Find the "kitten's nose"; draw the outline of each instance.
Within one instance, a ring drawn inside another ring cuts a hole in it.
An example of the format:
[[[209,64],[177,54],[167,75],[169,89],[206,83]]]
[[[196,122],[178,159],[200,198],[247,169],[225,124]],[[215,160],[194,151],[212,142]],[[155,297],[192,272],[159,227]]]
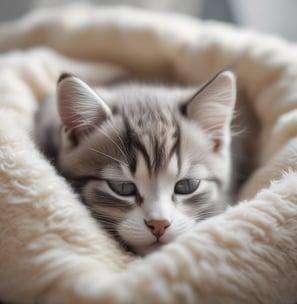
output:
[[[148,221],[144,220],[144,221],[146,225],[157,238],[161,237],[165,232],[165,230],[169,227],[171,223],[169,221],[165,220],[150,220]]]

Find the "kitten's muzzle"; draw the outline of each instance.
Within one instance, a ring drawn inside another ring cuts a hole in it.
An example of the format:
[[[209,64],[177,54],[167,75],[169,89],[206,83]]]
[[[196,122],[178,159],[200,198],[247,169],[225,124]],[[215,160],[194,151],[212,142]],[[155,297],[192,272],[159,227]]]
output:
[[[154,235],[158,238],[159,238],[164,234],[166,230],[170,225],[171,223],[167,220],[144,220],[144,221],[146,225],[149,229],[153,235]]]

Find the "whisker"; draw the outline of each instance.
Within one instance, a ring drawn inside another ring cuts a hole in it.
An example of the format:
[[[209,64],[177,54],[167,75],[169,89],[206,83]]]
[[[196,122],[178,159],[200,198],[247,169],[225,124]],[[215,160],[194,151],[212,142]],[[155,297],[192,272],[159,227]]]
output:
[[[123,140],[118,131],[111,122],[108,121],[107,123],[108,125],[114,132],[118,138],[122,146],[126,151],[125,151],[128,155],[128,151],[127,148],[124,143]]]
[[[123,165],[123,166],[127,166],[126,163],[125,163],[122,161],[107,154],[103,152],[93,148],[88,148],[88,150],[92,151],[99,154],[111,159]]]
[[[106,219],[110,221],[119,220],[122,218],[122,217],[115,213],[110,214],[106,214],[108,209],[108,206],[105,205],[101,206],[102,205],[98,203],[98,206],[90,206],[89,209],[94,215],[95,216],[101,219]],[[101,207],[103,208],[100,208]]]
[[[200,208],[198,209],[196,214],[195,215],[195,219],[200,221],[205,219],[219,214],[220,213],[215,206],[205,206],[205,208]]]
[[[108,139],[117,147],[120,152],[121,152],[122,156],[126,157],[125,153],[124,152],[118,144],[113,140],[111,136],[109,136],[105,131],[104,132],[102,128],[96,127],[96,130],[102,134]]]
[[[117,217],[113,215],[112,218],[108,216],[100,214],[98,214],[95,210],[93,213],[93,217],[98,220],[105,223],[109,224],[113,224],[116,222],[114,221],[120,220],[120,217]]]

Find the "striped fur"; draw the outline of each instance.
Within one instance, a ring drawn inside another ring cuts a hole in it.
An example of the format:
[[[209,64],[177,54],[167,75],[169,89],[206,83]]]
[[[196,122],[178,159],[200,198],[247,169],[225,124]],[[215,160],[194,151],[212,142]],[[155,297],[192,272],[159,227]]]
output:
[[[94,99],[95,92],[83,85],[74,77],[67,75],[60,80],[58,90],[58,102],[63,109],[67,108],[67,118],[63,117],[65,110],[59,110],[63,124],[59,153],[58,166],[64,176],[68,178],[96,219],[118,240],[125,246],[139,254],[146,254],[173,240],[180,235],[192,229],[198,221],[222,212],[226,206],[224,195],[229,184],[230,166],[230,123],[234,104],[222,105],[229,114],[224,117],[223,133],[219,147],[212,136],[209,119],[206,128],[184,108],[190,107],[195,116],[208,117],[208,113],[201,112],[199,106],[207,112],[207,105],[203,105],[203,100],[197,100],[197,89],[148,85],[143,85],[134,83],[104,88],[97,88],[98,102]],[[187,195],[175,193],[176,182],[187,178],[193,178],[201,181],[198,189]],[[124,182],[134,183],[137,191],[130,196],[120,195],[110,187],[110,183]],[[146,222],[151,221],[168,221],[169,225],[162,236],[156,237]],[[229,74],[223,77],[224,82],[230,83],[226,90],[233,90],[233,76]],[[209,83],[217,90],[223,90],[216,79]],[[77,109],[84,109],[83,112],[70,112]],[[221,121],[213,121],[216,128]],[[74,117],[68,126],[69,117]],[[88,98],[92,99],[88,109]],[[72,96],[72,90],[78,96]],[[215,111],[213,104],[210,111]],[[223,108],[219,103],[217,109]]]

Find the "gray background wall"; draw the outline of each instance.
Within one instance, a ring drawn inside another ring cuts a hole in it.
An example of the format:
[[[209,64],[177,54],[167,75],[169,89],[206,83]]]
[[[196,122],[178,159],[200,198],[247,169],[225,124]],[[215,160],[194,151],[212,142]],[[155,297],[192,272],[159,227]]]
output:
[[[263,32],[275,34],[293,41],[297,41],[297,23],[296,19],[297,5],[297,1],[291,0],[204,0],[88,0],[79,2],[86,2],[95,3],[100,5],[125,4],[157,10],[166,11],[174,11],[190,15],[204,19],[212,19],[234,23],[238,25],[255,29]],[[55,6],[75,2],[68,0],[0,0],[0,22],[16,19],[34,8]]]

